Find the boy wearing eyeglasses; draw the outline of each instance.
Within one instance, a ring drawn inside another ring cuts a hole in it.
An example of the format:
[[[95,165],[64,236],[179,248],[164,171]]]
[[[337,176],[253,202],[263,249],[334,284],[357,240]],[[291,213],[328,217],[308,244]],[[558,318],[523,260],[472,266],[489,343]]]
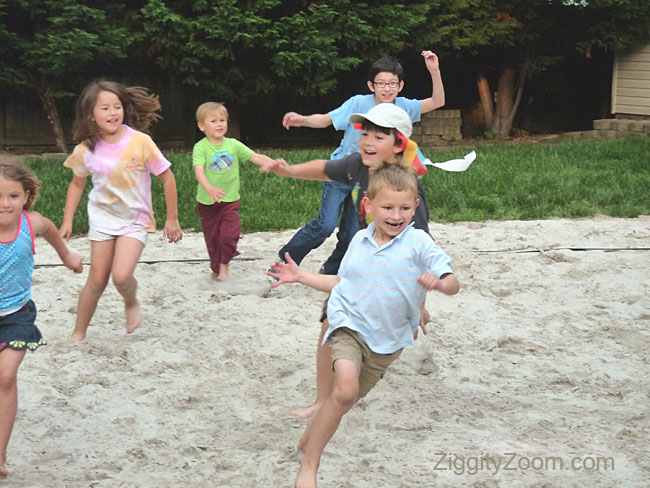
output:
[[[345,131],[340,145],[331,155],[330,160],[339,159],[359,151],[359,131],[354,129],[348,118],[354,113],[366,113],[375,106],[381,103],[393,103],[407,112],[412,122],[418,122],[422,114],[444,106],[445,96],[437,55],[430,51],[421,51],[432,80],[432,96],[423,100],[411,99],[397,96],[404,86],[403,75],[403,68],[399,62],[389,57],[384,57],[376,61],[369,70],[367,84],[371,94],[353,96],[337,108],[325,114],[302,115],[295,112],[289,112],[284,115],[282,124],[287,130],[293,127],[325,128],[333,125],[335,129]],[[332,254],[322,266],[321,273],[328,274],[337,274],[340,263],[352,237],[359,229],[358,220],[350,194],[352,187],[338,182],[324,182],[320,210],[317,219],[307,222],[278,253],[282,260],[288,251],[298,265],[309,252],[322,244],[333,232],[340,220],[337,245]]]

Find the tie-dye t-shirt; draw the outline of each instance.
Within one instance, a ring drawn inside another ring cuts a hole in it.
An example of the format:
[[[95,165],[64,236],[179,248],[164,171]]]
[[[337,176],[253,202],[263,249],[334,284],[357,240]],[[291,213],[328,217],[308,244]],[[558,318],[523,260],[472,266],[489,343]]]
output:
[[[72,169],[77,176],[91,175],[93,187],[88,196],[89,228],[110,235],[123,235],[141,231],[155,232],[155,224],[152,205],[150,174],[159,175],[169,168],[171,164],[162,154],[150,137],[127,126],[123,126],[127,129],[123,138],[114,144],[99,140],[94,151],[90,151],[84,142],[76,146],[73,152],[64,162],[64,166]]]

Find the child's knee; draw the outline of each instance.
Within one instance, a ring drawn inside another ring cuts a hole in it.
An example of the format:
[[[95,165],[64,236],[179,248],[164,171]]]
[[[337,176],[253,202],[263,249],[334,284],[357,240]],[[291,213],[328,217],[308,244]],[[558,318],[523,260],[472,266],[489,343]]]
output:
[[[310,225],[311,230],[316,237],[321,239],[325,239],[331,235],[334,231],[338,225],[339,221],[338,213],[326,214],[321,213],[315,221],[310,222],[311,226]]]
[[[358,383],[354,384],[351,381],[342,385],[338,385],[333,389],[332,394],[334,399],[339,406],[346,411],[353,407],[357,401],[359,392]]]
[[[132,286],[134,282],[134,278],[133,275],[126,273],[114,272],[112,276],[112,280],[115,287],[119,290]]]
[[[322,222],[318,230],[319,237],[326,239],[327,238],[334,233],[338,225],[338,218],[334,219],[329,219]]]
[[[97,277],[89,276],[86,285],[87,288],[94,293],[102,293],[106,287],[108,283],[108,276],[104,277]]]
[[[335,383],[333,387],[332,394],[333,398],[339,406],[347,411],[356,403],[359,397],[359,382],[358,373],[353,362],[349,361],[340,360],[337,361],[339,368],[335,378]],[[341,368],[342,365],[345,369]]]
[[[7,369],[0,368],[0,390],[5,391],[10,390],[16,387],[17,375],[15,371]]]

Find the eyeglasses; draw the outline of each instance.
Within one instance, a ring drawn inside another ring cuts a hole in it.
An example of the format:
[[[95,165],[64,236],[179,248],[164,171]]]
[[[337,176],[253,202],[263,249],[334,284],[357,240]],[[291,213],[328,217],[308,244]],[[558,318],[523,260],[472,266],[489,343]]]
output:
[[[384,88],[387,86],[391,88],[395,88],[399,86],[399,82],[393,81],[389,82],[379,81],[377,82],[373,82],[373,85],[379,88]]]

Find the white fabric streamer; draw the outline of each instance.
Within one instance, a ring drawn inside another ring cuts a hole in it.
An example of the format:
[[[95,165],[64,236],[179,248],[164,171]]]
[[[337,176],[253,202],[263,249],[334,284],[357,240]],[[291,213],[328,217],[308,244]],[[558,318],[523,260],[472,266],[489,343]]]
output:
[[[476,158],[476,151],[472,151],[463,157],[465,158],[451,160],[444,162],[440,162],[434,163],[427,159],[421,164],[425,165],[432,166],[436,167],[445,171],[454,172],[462,172],[467,170]]]

